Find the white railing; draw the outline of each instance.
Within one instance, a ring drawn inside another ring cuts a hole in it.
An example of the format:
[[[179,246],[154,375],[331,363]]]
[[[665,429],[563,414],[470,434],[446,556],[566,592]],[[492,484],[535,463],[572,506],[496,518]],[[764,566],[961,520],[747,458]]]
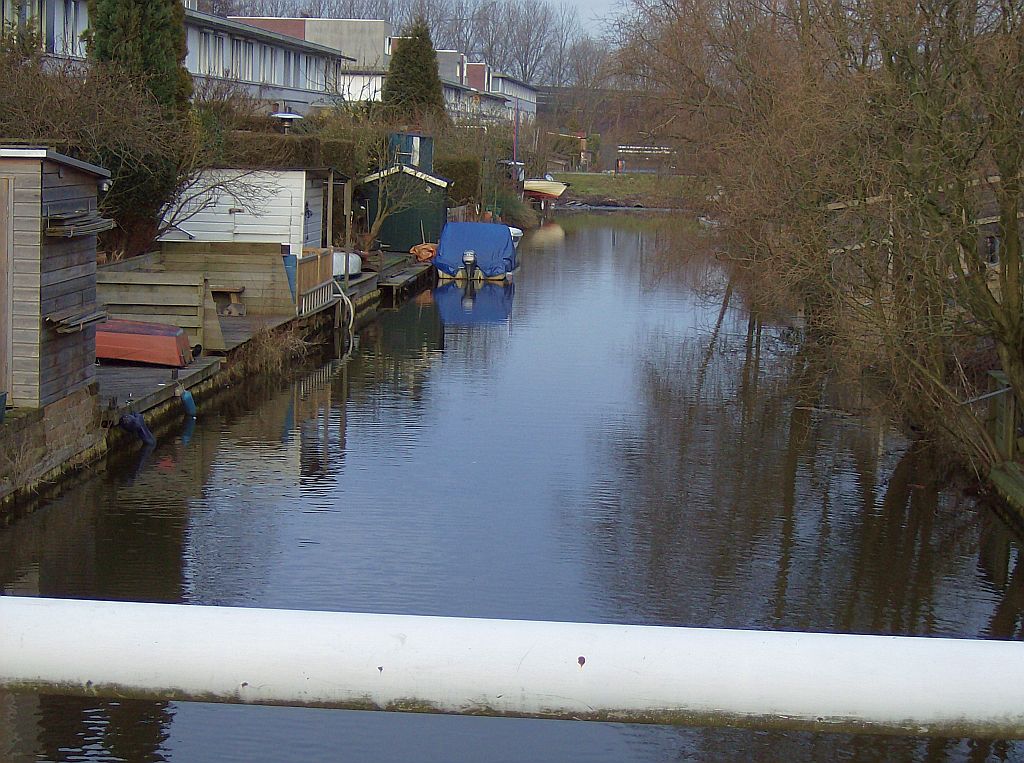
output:
[[[1019,642],[407,616],[0,597],[0,690],[204,701],[693,725],[720,725],[1009,738],[1024,737],[1024,643]]]

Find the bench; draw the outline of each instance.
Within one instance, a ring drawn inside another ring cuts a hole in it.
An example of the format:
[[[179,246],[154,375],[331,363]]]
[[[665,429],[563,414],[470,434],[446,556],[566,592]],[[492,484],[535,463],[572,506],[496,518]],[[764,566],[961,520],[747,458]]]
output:
[[[223,315],[234,315],[238,316],[245,315],[245,307],[241,300],[241,296],[245,290],[244,286],[210,285],[210,290],[217,306],[217,313]]]

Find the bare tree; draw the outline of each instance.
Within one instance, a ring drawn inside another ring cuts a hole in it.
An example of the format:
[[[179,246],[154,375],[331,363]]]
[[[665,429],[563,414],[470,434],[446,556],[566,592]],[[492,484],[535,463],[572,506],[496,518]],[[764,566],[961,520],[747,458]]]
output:
[[[626,74],[650,95],[652,133],[663,139],[700,145],[714,156],[718,211],[734,257],[751,272],[751,299],[804,310],[819,339],[853,367],[869,366],[884,373],[897,408],[983,470],[1005,457],[993,444],[980,409],[966,403],[988,387],[984,372],[996,363],[1006,375],[1019,409],[1024,402],[1024,281],[1020,273],[1024,154],[1019,137],[1024,126],[1024,20],[1018,7],[987,0],[925,0],[919,4],[872,0],[833,5],[797,1],[768,5],[752,0],[634,0],[620,27]],[[979,256],[979,234],[986,226],[1002,248],[996,262]]]

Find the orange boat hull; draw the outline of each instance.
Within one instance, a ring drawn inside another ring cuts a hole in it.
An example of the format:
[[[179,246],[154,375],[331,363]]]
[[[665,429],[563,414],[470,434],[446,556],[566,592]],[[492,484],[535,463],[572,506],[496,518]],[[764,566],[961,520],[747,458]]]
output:
[[[102,360],[109,360],[175,367],[185,367],[192,361],[192,352],[186,335],[180,327],[165,324],[118,320],[109,320],[97,326],[96,337],[96,358]]]

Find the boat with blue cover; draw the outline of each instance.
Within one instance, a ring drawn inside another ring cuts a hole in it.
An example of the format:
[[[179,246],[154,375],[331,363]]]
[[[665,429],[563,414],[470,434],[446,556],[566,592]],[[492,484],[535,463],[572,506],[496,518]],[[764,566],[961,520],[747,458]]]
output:
[[[506,280],[518,267],[517,252],[509,227],[505,225],[482,222],[450,222],[445,225],[441,235],[434,264],[441,279],[470,280]]]

